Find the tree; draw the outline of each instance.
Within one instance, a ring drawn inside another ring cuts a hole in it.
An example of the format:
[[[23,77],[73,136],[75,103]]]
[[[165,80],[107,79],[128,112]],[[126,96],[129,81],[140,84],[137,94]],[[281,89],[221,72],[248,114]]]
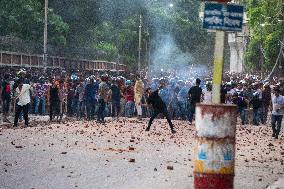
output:
[[[246,67],[250,70],[258,70],[262,69],[271,70],[275,62],[280,49],[279,40],[283,40],[283,23],[278,21],[283,19],[283,4],[281,0],[248,0],[244,2],[246,3],[249,21],[249,25],[251,32],[250,42],[246,54]],[[263,57],[265,61],[264,65],[262,65],[260,57]],[[261,52],[261,47],[263,49]],[[262,54],[264,51],[264,55]]]
[[[204,49],[212,50],[212,41],[213,37],[205,32],[202,28],[198,16],[200,1],[198,0],[186,1],[174,1],[174,6],[170,8],[167,0],[152,1],[138,0],[70,0],[49,0],[49,18],[48,33],[49,43],[58,47],[53,49],[53,52],[60,55],[85,58],[100,59],[115,61],[120,57],[121,62],[128,64],[131,67],[135,68],[138,55],[139,18],[141,14],[143,18],[142,29],[142,65],[146,62],[149,46],[154,53],[157,42],[156,37],[161,34],[170,34],[173,38],[174,42],[179,50],[175,52],[191,53],[196,62],[208,63],[211,53],[204,52]],[[0,12],[0,29],[1,35],[11,35],[26,40],[34,42],[42,42],[43,24],[43,20],[44,16],[43,11],[44,0],[2,0]]]
[[[0,36],[7,36],[7,35],[20,38],[24,40],[35,42],[39,42],[43,41],[44,12],[44,0],[1,0],[0,17]],[[59,45],[66,45],[66,35],[68,31],[68,25],[57,15],[50,8],[49,15],[49,31],[49,42],[53,44]]]

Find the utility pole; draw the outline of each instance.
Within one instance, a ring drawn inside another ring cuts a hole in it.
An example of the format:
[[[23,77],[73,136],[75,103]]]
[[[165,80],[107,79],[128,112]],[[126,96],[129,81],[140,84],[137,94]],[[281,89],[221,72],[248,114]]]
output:
[[[44,31],[44,50],[43,59],[43,63],[44,71],[46,71],[47,63],[47,30],[48,14],[48,0],[45,0],[45,16]]]
[[[140,13],[140,18],[139,33],[139,43],[138,47],[139,45],[138,50],[138,69],[140,75],[141,67],[141,45],[142,31],[142,16]]]

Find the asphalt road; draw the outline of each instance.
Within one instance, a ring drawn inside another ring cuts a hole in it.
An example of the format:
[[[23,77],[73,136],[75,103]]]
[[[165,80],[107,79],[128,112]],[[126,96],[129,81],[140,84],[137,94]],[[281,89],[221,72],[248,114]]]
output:
[[[102,125],[92,122],[70,121],[65,124],[49,124],[42,122],[31,124],[32,128],[18,129],[9,129],[5,128],[0,130],[0,188],[15,189],[47,189],[52,188],[63,189],[67,188],[98,189],[145,189],[188,189],[193,188],[193,156],[192,151],[194,144],[195,129],[186,122],[174,121],[178,133],[172,136],[165,120],[156,120],[149,133],[144,131],[147,120],[139,121],[135,119],[122,119]],[[249,126],[245,127],[238,126],[237,132],[235,189],[261,189],[267,187],[283,176],[284,170],[284,136],[277,140],[271,138],[271,129],[266,126]],[[172,166],[173,170],[167,169],[168,166]]]

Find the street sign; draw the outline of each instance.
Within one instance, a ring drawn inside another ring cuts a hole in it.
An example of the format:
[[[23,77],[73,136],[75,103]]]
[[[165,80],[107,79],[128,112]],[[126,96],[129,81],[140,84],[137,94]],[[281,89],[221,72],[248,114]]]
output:
[[[203,28],[216,30],[231,31],[242,31],[243,19],[244,7],[240,5],[229,4],[215,3],[207,3],[209,2],[205,3],[204,17],[203,24]]]

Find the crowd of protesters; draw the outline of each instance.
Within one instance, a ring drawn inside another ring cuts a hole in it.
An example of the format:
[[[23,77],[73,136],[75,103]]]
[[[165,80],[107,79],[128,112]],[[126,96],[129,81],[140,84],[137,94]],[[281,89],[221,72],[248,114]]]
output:
[[[135,75],[133,74],[120,74],[115,72],[75,71],[66,71],[59,69],[55,69],[45,70],[37,68],[22,69],[7,67],[0,67],[1,95],[1,101],[3,117],[3,122],[10,122],[8,117],[13,111],[15,115],[14,122],[14,126],[18,126],[18,118],[24,117],[25,121],[25,126],[28,126],[28,114],[43,115],[49,115],[50,120],[62,121],[63,115],[77,119],[96,120],[100,123],[105,123],[105,117],[111,117],[115,118],[124,117],[130,118],[135,116],[139,119],[152,116],[153,120],[160,113],[164,114],[168,120],[173,131],[173,128],[170,119],[188,120],[190,125],[194,119],[195,107],[197,103],[210,103],[212,96],[212,78],[207,75],[198,75],[189,73],[188,77],[179,77],[174,73],[160,73],[151,77],[144,74]],[[239,116],[242,125],[248,124],[251,119],[253,125],[268,124],[268,115],[271,115],[271,122],[273,130],[273,137],[278,138],[284,111],[284,82],[283,78],[278,78],[262,79],[259,75],[247,74],[237,74],[225,73],[221,90],[221,102],[228,104],[236,104]],[[158,111],[153,111],[153,107],[148,105],[158,106],[154,100],[159,98],[164,102],[163,108]],[[150,94],[159,94],[150,101],[149,99]]]

